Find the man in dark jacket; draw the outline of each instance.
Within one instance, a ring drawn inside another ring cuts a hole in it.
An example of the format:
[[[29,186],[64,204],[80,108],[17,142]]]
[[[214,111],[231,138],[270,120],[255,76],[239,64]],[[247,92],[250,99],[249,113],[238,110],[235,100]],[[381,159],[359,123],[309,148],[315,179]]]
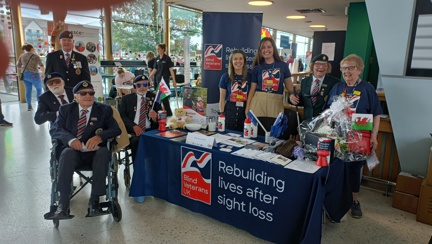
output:
[[[82,81],[73,88],[74,97],[76,102],[67,104],[60,107],[59,114],[50,131],[51,137],[58,140],[64,147],[60,155],[58,170],[58,182],[57,189],[60,193],[60,199],[58,207],[52,218],[63,219],[70,219],[69,210],[71,184],[73,177],[74,170],[78,167],[86,164],[91,165],[92,171],[92,185],[91,194],[88,207],[88,216],[95,216],[100,212],[99,197],[106,194],[106,180],[111,154],[106,145],[108,139],[116,137],[122,133],[113,115],[112,107],[101,103],[94,102],[94,90],[92,85],[87,81]]]
[[[57,72],[61,74],[64,78],[65,83],[67,87],[72,88],[78,83],[83,80],[91,81],[89,68],[87,58],[83,55],[77,52],[73,51],[74,44],[72,32],[68,31],[63,31],[59,36],[59,41],[62,49],[48,54],[46,58],[46,63],[45,76],[53,72]]]
[[[305,78],[301,82],[301,91],[296,95],[292,94],[288,97],[291,104],[300,106],[304,106],[304,120],[310,120],[320,114],[327,102],[329,93],[335,84],[341,81],[334,77],[326,74],[331,73],[331,66],[328,60],[328,56],[324,54],[320,54],[312,58],[310,65],[312,72],[313,70],[313,74]]]
[[[71,88],[65,88],[64,78],[60,73],[54,72],[47,75],[44,80],[45,85],[49,90],[45,92],[40,96],[38,98],[38,107],[34,117],[36,124],[40,125],[48,121],[52,124],[56,120],[60,106],[72,102],[74,98],[73,93]]]
[[[149,83],[148,77],[144,75],[140,75],[134,78],[133,84],[136,90],[136,94],[130,94],[123,96],[119,108],[119,112],[126,127],[128,133],[132,135],[130,139],[130,146],[132,153],[132,159],[134,162],[139,142],[139,135],[146,131],[158,128],[157,117],[157,111],[161,110],[161,104],[155,101],[156,97],[154,93],[148,91]]]

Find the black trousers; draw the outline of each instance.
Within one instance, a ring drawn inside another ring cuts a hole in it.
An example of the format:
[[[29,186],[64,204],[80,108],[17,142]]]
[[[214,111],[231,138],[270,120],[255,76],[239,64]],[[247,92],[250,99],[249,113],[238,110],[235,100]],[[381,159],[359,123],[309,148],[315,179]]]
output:
[[[106,194],[106,179],[108,172],[110,156],[111,156],[109,150],[105,147],[101,147],[99,150],[91,152],[79,152],[69,147],[64,149],[60,155],[58,171],[58,180],[57,189],[60,193],[60,201],[65,206],[69,206],[71,186],[75,169],[84,165],[91,166],[92,172],[92,183],[91,196],[101,196]]]

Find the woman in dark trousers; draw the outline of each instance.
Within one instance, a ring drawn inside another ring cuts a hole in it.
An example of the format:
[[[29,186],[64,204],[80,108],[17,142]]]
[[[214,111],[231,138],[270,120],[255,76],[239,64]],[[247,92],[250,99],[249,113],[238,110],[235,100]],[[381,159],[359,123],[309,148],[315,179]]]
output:
[[[240,50],[234,50],[229,57],[229,63],[228,72],[221,76],[219,85],[220,91],[220,96],[219,105],[220,113],[224,113],[226,117],[226,128],[229,130],[243,131],[244,123],[246,116],[245,110],[247,99],[247,94],[250,88],[251,74],[247,72],[246,61],[246,56],[244,52]]]
[[[172,77],[174,89],[177,85],[173,68],[174,65],[169,56],[165,54],[166,48],[166,44],[162,43],[157,45],[157,50],[158,56],[156,57],[156,61],[152,71],[149,76],[149,80],[152,80],[153,77],[155,77],[154,82],[155,87],[157,87],[162,79],[163,78],[166,84],[170,87],[170,76]],[[167,116],[172,116],[172,112],[169,101],[169,96],[162,100],[164,108],[167,112]]]

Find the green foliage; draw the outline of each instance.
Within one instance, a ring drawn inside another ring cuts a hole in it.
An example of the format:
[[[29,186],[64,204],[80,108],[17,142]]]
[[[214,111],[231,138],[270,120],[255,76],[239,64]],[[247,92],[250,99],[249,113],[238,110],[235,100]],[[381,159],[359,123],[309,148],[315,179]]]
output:
[[[148,51],[156,52],[156,45],[163,42],[163,16],[162,9],[159,14],[160,0],[136,0],[113,8],[112,39],[113,37],[113,52],[125,53],[144,53]],[[202,14],[195,12],[172,7],[171,10],[171,18],[170,22],[171,28],[171,53],[176,53],[181,54],[183,49],[182,39],[186,36],[197,36],[201,35],[202,25]],[[201,49],[197,45],[193,45],[191,50]]]

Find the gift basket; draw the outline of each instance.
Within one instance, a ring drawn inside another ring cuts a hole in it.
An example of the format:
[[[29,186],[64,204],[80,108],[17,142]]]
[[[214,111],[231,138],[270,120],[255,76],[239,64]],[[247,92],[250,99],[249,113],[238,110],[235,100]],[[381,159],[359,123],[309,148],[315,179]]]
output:
[[[370,148],[370,132],[373,120],[371,114],[355,114],[351,108],[348,100],[344,97],[335,97],[335,100],[329,109],[324,111],[310,122],[303,122],[300,126],[301,132],[301,140],[304,146],[304,157],[314,160],[317,160],[317,141],[322,137],[332,139],[331,155],[339,158],[347,162],[366,160],[371,153]]]

